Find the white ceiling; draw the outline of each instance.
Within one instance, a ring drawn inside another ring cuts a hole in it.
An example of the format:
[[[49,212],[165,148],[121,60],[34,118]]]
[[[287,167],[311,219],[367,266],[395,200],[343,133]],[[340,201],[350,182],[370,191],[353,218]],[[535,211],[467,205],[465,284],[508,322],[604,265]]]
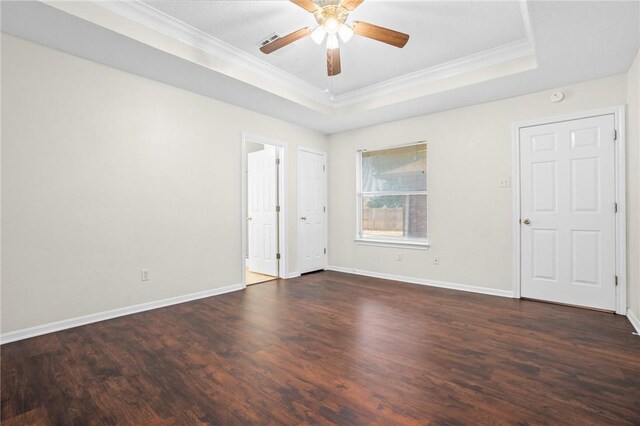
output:
[[[343,50],[343,73],[334,84],[335,100],[331,101],[321,89],[327,86],[322,48],[305,40],[275,56],[266,57],[257,50],[257,41],[274,31],[282,34],[313,23],[309,14],[287,1],[224,1],[152,2],[154,9],[142,2],[56,2],[2,1],[2,31],[101,63],[305,126],[326,133],[333,133],[370,125],[533,92],[627,71],[640,46],[640,3],[636,1],[596,1],[416,2],[367,0],[350,18],[374,23],[410,33],[412,38],[404,49],[398,49],[368,40],[352,40]],[[319,66],[312,61],[320,55]]]
[[[342,94],[396,77],[428,68],[513,42],[527,38],[520,2],[490,1],[465,2],[461,1],[374,1],[368,0],[349,15],[348,23],[357,20],[383,26],[410,34],[410,40],[404,48],[400,49],[362,37],[355,37],[347,43],[341,43],[342,73],[331,79],[334,94]],[[258,50],[259,42],[274,32],[282,36],[304,27],[317,25],[313,15],[287,1],[167,1],[145,0],[146,4],[274,66],[292,74],[321,89],[328,88],[325,47],[316,45],[308,36],[283,50],[267,56]]]

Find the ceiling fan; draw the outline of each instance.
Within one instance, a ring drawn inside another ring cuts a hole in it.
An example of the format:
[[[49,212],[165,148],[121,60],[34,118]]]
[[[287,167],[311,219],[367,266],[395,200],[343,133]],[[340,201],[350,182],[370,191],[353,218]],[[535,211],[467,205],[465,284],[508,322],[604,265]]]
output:
[[[319,25],[315,28],[306,27],[279,38],[259,48],[263,53],[269,54],[308,35],[318,44],[322,43],[326,36],[327,62],[327,72],[330,77],[341,73],[341,67],[338,37],[345,43],[349,41],[354,34],[376,40],[400,48],[405,46],[409,38],[408,34],[403,33],[368,23],[357,21],[350,25],[345,22],[350,12],[359,6],[365,0],[289,0],[312,14]]]

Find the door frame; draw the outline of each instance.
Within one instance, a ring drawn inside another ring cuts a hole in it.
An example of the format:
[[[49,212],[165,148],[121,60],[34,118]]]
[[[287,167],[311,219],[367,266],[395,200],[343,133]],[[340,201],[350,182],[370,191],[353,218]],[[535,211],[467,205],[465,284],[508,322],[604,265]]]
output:
[[[523,128],[613,114],[614,118],[614,126],[617,133],[617,139],[615,143],[615,196],[618,207],[615,217],[616,241],[615,266],[618,279],[616,290],[616,314],[626,315],[627,300],[626,267],[626,148],[625,125],[625,105],[617,106],[519,122],[512,125],[512,166],[513,210],[512,217],[513,235],[513,298],[521,298],[521,244],[520,237],[521,227],[520,220],[521,216],[520,163],[520,130]]]
[[[246,262],[248,254],[248,246],[247,241],[248,231],[247,227],[248,215],[248,160],[247,143],[252,142],[276,147],[280,162],[278,172],[278,204],[280,207],[278,218],[278,251],[280,255],[278,266],[278,278],[287,278],[287,268],[288,264],[287,253],[287,211],[286,202],[288,194],[287,187],[288,180],[287,165],[287,159],[288,143],[268,138],[248,132],[242,131],[241,170],[241,210],[242,214],[241,229],[241,268],[242,286],[246,289]]]
[[[328,157],[325,151],[303,146],[297,146],[297,186],[296,190],[297,206],[296,214],[297,232],[297,255],[298,275],[302,273],[300,268],[301,250],[300,251],[302,234],[301,231],[301,223],[298,216],[301,209],[300,185],[301,179],[300,173],[301,169],[300,165],[301,163],[300,158],[302,150],[303,151],[324,156],[323,157],[323,163],[325,167],[324,174],[324,193],[323,202],[325,209],[323,232],[323,239],[325,247],[327,251],[324,255],[324,264],[322,269],[326,269],[328,265],[328,221],[329,207],[327,202],[328,200],[328,175],[327,171],[328,165]]]

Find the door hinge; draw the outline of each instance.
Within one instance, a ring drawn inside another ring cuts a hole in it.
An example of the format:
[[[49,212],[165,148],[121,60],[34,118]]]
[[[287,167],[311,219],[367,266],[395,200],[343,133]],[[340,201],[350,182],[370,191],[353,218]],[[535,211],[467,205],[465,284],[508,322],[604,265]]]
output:
[[[618,204],[616,201],[614,204],[614,213],[617,213],[618,211]]]
[[[327,250],[325,247],[324,249],[324,254],[328,253],[327,252]]]
[[[276,212],[280,212],[280,206],[276,206]]]
[[[326,171],[326,167],[327,166],[323,165],[323,171]]]
[[[276,259],[279,260],[280,260],[281,256],[280,253],[277,253],[276,255]]]
[[[614,141],[617,141],[618,135],[617,129],[614,129]]]
[[[327,213],[326,212],[326,206],[323,206],[323,212]]]
[[[618,286],[618,277],[616,274],[615,279],[615,286]]]
[[[276,161],[276,165],[280,165],[280,159],[278,158],[276,158],[275,163]]]

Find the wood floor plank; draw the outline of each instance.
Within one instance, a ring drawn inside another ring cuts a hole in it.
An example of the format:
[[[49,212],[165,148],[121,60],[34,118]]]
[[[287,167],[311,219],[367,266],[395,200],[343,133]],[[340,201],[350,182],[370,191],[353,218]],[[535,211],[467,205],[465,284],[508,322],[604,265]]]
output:
[[[207,424],[348,424],[640,424],[640,342],[625,317],[582,309],[447,290],[333,272],[321,272],[286,281],[276,280],[232,293],[106,321],[4,345],[1,363],[1,417],[3,424],[174,425]]]
[[[5,426],[24,426],[47,425],[51,423],[44,408],[41,407],[36,409],[28,411],[22,414],[18,415],[6,420],[2,419],[2,424]]]

